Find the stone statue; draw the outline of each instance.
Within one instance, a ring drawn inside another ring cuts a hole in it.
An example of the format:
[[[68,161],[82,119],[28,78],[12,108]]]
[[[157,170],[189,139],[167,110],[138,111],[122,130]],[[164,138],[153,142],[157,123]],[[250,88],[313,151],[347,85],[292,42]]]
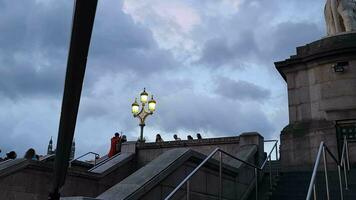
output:
[[[356,31],[356,0],[327,0],[325,8],[325,17],[327,28],[327,35],[329,36],[344,32]]]

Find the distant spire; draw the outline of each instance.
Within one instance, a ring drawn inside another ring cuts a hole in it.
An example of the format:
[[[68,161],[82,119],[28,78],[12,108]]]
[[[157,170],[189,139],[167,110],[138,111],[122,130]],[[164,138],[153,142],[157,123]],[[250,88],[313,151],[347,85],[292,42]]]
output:
[[[48,145],[47,154],[48,155],[54,154],[53,148],[53,144],[52,135],[51,137]]]

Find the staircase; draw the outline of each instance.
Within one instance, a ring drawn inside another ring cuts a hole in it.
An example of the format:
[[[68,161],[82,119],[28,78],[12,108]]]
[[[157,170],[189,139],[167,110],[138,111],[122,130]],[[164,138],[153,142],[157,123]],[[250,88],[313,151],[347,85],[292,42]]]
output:
[[[277,187],[272,191],[272,195],[269,200],[286,200],[284,199],[293,200],[305,200],[309,185],[312,172],[289,172],[285,173],[282,173],[277,183]],[[330,171],[328,175],[329,181],[330,199],[341,199],[340,192],[338,174],[336,171]],[[345,190],[343,187],[344,199],[347,200],[356,200],[356,169],[352,169],[349,175],[349,190]],[[317,196],[318,199],[327,199],[326,194],[325,177],[324,172],[319,172],[317,176],[317,182],[316,186]]]
[[[258,194],[258,200],[305,200],[307,195],[308,189],[310,182],[312,171],[287,172],[279,173],[279,176],[276,176],[277,170],[280,171],[279,161],[272,161],[272,190],[270,186],[269,165],[266,166],[262,180],[259,185]],[[345,190],[344,177],[342,173],[344,200],[356,200],[356,167],[351,169],[351,170],[348,176],[349,190]],[[340,192],[338,175],[337,171],[329,171],[328,173],[330,196],[330,200],[340,200]],[[325,176],[324,171],[320,171],[317,175],[316,187],[317,195],[317,199],[327,199],[326,195]],[[249,196],[248,200],[256,200],[255,191],[252,191],[250,196]]]

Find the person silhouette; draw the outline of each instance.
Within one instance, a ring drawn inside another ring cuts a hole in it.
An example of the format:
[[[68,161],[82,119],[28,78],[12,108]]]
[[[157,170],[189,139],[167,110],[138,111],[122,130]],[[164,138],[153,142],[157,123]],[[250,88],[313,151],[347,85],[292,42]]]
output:
[[[197,133],[197,139],[202,139],[202,137],[200,133]]]
[[[173,139],[174,137],[175,141],[180,141],[182,139],[178,137],[177,134],[174,134]]]
[[[164,142],[164,141],[159,133],[158,135],[157,133],[156,138],[156,142]]]

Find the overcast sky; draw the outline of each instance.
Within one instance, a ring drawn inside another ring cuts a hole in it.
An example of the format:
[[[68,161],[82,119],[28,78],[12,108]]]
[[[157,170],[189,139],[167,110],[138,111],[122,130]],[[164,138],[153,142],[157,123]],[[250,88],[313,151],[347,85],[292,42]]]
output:
[[[324,0],[149,0],[99,0],[89,54],[85,79],[75,135],[77,151],[76,155],[90,151],[98,152],[102,155],[108,152],[110,139],[115,131],[122,131],[127,135],[129,140],[136,140],[139,136],[138,120],[133,118],[130,109],[134,99],[146,87],[148,92],[153,94],[157,101],[157,111],[147,119],[144,133],[148,141],[154,141],[156,133],[160,133],[164,140],[171,140],[174,133],[185,139],[188,134],[195,136],[198,131],[205,137],[235,136],[248,131],[257,131],[267,139],[277,138],[281,130],[288,122],[288,108],[286,84],[276,70],[273,63],[287,58],[296,52],[294,48],[326,36],[323,15]],[[70,34],[73,0],[0,0],[0,148],[4,153],[14,149],[21,158],[27,148],[34,147],[39,154],[45,154],[50,137],[57,139],[59,120]]]

